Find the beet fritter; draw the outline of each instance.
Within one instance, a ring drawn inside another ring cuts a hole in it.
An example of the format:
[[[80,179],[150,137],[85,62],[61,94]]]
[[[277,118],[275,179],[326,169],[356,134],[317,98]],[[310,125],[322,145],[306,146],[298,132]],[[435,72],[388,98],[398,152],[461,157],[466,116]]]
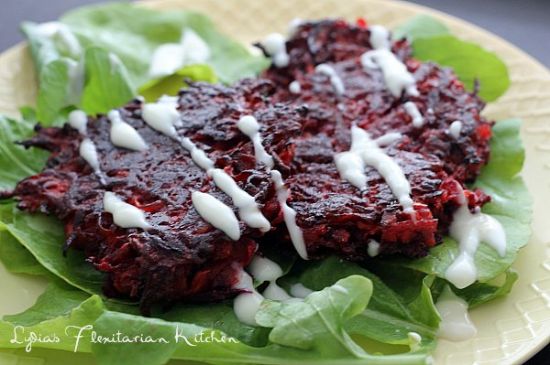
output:
[[[452,71],[430,63],[421,63],[411,58],[410,47],[406,41],[393,42],[392,50],[414,76],[419,95],[394,97],[387,89],[380,69],[364,70],[359,57],[370,49],[370,30],[342,22],[325,20],[320,22],[302,24],[287,42],[289,65],[280,69],[272,65],[263,75],[279,86],[271,101],[288,103],[305,108],[307,112],[302,120],[302,135],[295,140],[296,152],[287,184],[292,192],[290,204],[297,212],[297,221],[304,231],[309,254],[313,257],[322,257],[329,253],[336,253],[355,260],[361,260],[368,255],[366,241],[376,239],[380,244],[380,253],[404,253],[410,256],[424,256],[429,248],[440,241],[440,235],[446,232],[452,213],[458,204],[457,183],[472,182],[488,159],[492,123],[485,120],[480,114],[484,104],[474,93],[468,93]],[[368,188],[365,192],[342,180],[334,163],[334,154],[349,150],[351,138],[350,129],[353,124],[366,129],[374,139],[390,132],[399,132],[404,136],[392,144],[386,152],[399,163],[411,185],[416,214],[414,217],[404,213],[388,186],[375,169],[367,167]],[[345,91],[339,94],[328,76],[315,70],[320,63],[332,67],[343,83]],[[404,106],[407,101],[415,103],[424,120],[422,127],[415,127]],[[467,193],[473,207],[483,204],[490,199],[480,191]],[[457,139],[449,131],[450,124],[457,120],[463,124],[460,135]],[[290,82],[298,82],[301,90],[291,92]]]
[[[370,240],[377,240],[380,254],[398,253],[415,257],[425,255],[429,248],[440,242],[460,201],[463,184],[474,180],[488,159],[491,124],[479,115],[484,103],[473,93],[469,93],[451,71],[430,63],[421,63],[411,58],[411,50],[405,39],[392,43],[392,50],[414,76],[419,95],[394,97],[387,89],[380,70],[364,70],[359,57],[371,48],[369,30],[336,19],[302,24],[285,44],[291,60],[287,68],[270,67],[260,79],[242,81],[232,86],[193,83],[179,93],[178,135],[189,138],[234,179],[240,187],[253,196],[273,228],[267,235],[240,222],[241,239],[234,242],[199,216],[190,199],[192,191],[208,192],[232,208],[232,200],[216,187],[206,172],[195,165],[188,152],[177,142],[148,127],[141,117],[142,103],[136,100],[120,110],[123,119],[136,128],[150,147],[146,152],[136,152],[114,147],[109,140],[110,123],[105,116],[88,119],[88,135],[96,145],[105,181],[105,185],[79,155],[80,134],[67,126],[60,128],[37,128],[37,135],[23,145],[48,149],[52,154],[43,172],[20,182],[13,193],[21,209],[55,215],[65,223],[67,247],[82,249],[98,269],[109,274],[105,289],[108,295],[139,299],[145,312],[155,303],[169,304],[178,301],[215,301],[233,296],[240,269],[249,263],[258,246],[290,250],[291,244],[268,167],[256,161],[253,144],[236,126],[243,115],[254,115],[261,127],[262,146],[274,157],[275,168],[281,172],[289,191],[288,205],[296,211],[296,221],[303,233],[309,257],[313,259],[333,254],[352,260],[362,260],[374,254],[368,250]],[[402,134],[385,147],[385,152],[400,165],[411,186],[414,214],[405,213],[387,183],[374,168],[366,166],[367,188],[362,191],[342,179],[334,162],[335,154],[349,150],[352,124],[364,128],[374,139],[394,131]],[[102,199],[105,191],[112,191],[126,202],[143,210],[152,229],[123,229],[114,225],[112,215],[104,211]],[[338,94],[327,75],[314,71],[319,63],[331,66],[344,84],[344,93]],[[424,118],[423,126],[415,127],[404,105],[413,101]],[[482,192],[465,190],[471,208],[480,206],[490,199]],[[462,125],[458,138],[449,131],[450,123],[459,120]],[[299,82],[300,91],[289,92],[289,83]]]
[[[445,171],[461,182],[472,182],[477,176],[481,168],[488,160],[492,124],[480,115],[485,104],[477,95],[466,91],[463,84],[451,70],[432,63],[422,63],[412,58],[409,44],[406,40],[393,41],[391,50],[407,67],[414,77],[420,95],[394,97],[387,89],[380,69],[364,70],[359,58],[363,53],[372,49],[369,39],[370,33],[368,28],[351,25],[340,20],[326,20],[318,22],[307,22],[298,27],[286,45],[289,56],[289,66],[282,68],[271,67],[261,75],[279,86],[273,102],[283,102],[306,106],[310,110],[309,119],[314,120],[312,134],[320,124],[326,129],[334,128],[335,124],[343,124],[346,129],[353,122],[366,129],[375,137],[391,131],[402,132],[408,139],[398,148],[427,155],[434,155],[442,161]],[[327,75],[315,71],[316,66],[323,63],[331,66],[343,82],[345,89],[343,96],[336,94]],[[406,101],[414,102],[424,118],[424,126],[418,129],[412,125],[412,119],[403,106]],[[449,125],[457,119],[462,122],[462,131],[458,140],[449,133]],[[292,93],[289,89],[289,83],[297,80],[302,90],[298,93]]]
[[[190,197],[192,191],[208,192],[232,208],[231,199],[216,187],[206,173],[193,162],[188,152],[177,142],[150,128],[141,118],[141,103],[136,101],[119,110],[123,119],[135,128],[150,146],[146,152],[137,152],[113,146],[109,137],[110,123],[105,116],[89,119],[88,136],[96,145],[101,167],[105,177],[105,185],[101,184],[97,176],[79,154],[80,134],[67,125],[62,128],[37,128],[37,135],[23,145],[39,147],[52,152],[45,169],[39,174],[20,181],[14,192],[20,209],[55,215],[65,223],[66,246],[84,250],[88,258],[99,270],[107,273],[106,293],[111,296],[122,296],[140,300],[144,312],[155,302],[167,304],[177,301],[220,300],[236,293],[235,285],[239,277],[240,269],[249,263],[257,248],[255,239],[262,233],[241,223],[241,239],[234,241],[202,219],[194,208]],[[237,130],[236,123],[242,114],[253,114],[263,126],[269,145],[265,147],[275,158],[275,166],[286,175],[292,154],[286,139],[299,131],[298,115],[290,106],[278,105],[263,109],[259,105],[271,91],[269,83],[261,81],[244,81],[234,88],[198,83],[181,92],[179,104],[182,111],[179,133],[189,137],[235,180],[242,189],[254,196],[266,218],[277,224],[279,209],[269,172],[255,161],[253,148],[248,138]],[[144,211],[152,229],[145,231],[137,228],[123,229],[113,223],[112,214],[104,212],[103,197],[106,191],[112,191],[124,201]]]

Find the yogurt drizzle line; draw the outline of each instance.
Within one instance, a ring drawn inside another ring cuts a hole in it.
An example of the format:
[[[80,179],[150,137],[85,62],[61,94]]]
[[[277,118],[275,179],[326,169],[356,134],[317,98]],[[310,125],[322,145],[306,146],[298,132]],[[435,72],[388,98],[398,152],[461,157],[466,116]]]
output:
[[[419,128],[423,126],[424,122],[424,120],[421,114],[418,109],[417,105],[413,102],[409,101],[403,104],[403,105],[406,111],[412,119],[412,123],[414,127]]]
[[[286,203],[289,195],[288,189],[285,186],[280,172],[276,170],[271,170],[274,166],[272,156],[268,155],[263,146],[260,131],[260,126],[256,119],[250,115],[242,116],[237,124],[240,131],[249,137],[253,143],[256,157],[258,161],[264,162],[270,171],[272,180],[276,189],[278,201],[283,211],[283,216],[292,242],[297,252],[303,259],[307,259],[307,251],[302,231],[296,222],[296,212]]]
[[[289,62],[289,56],[286,49],[286,41],[283,35],[279,33],[270,34],[262,41],[262,45],[266,53],[272,58],[272,62],[275,67],[280,68],[288,66]]]
[[[462,191],[460,204],[462,204],[454,214],[450,229],[450,236],[458,242],[459,246],[459,253],[447,270],[445,274],[446,279],[460,289],[464,288],[474,283],[477,279],[477,269],[475,265],[475,254],[481,242],[484,242],[496,250],[501,257],[505,256],[507,247],[506,234],[501,224],[494,218],[489,215],[479,212],[471,213],[469,209],[466,197]],[[457,183],[461,191],[462,187]]]
[[[337,95],[343,95],[345,91],[345,87],[343,82],[336,72],[333,67],[327,64],[320,64],[316,66],[315,71],[328,76],[334,90]]]
[[[177,141],[189,152],[194,163],[207,172],[217,187],[229,196],[238,209],[239,216],[248,226],[260,229],[263,233],[272,228],[270,223],[262,214],[253,196],[240,188],[230,175],[222,169],[215,168],[212,160],[187,137],[179,137],[174,126],[179,119],[175,103],[162,101],[154,104],[144,104],[143,109],[143,119],[152,128]],[[199,215],[218,229],[221,222],[213,215],[222,213],[223,219],[227,219],[232,227],[238,226],[238,221],[234,215],[229,214],[230,208],[217,199],[205,193],[194,195],[193,201],[195,208],[200,205]],[[208,212],[206,207],[214,208],[216,206],[221,210]],[[227,236],[239,238],[232,229]],[[227,208],[223,208],[221,204]]]
[[[100,168],[100,164],[96,147],[93,141],[87,137],[87,122],[88,120],[86,114],[80,110],[74,110],[69,114],[68,118],[70,126],[78,131],[84,138],[81,142],[79,148],[79,154],[93,169],[95,174],[99,177],[101,184],[105,184],[105,180]]]
[[[266,299],[282,301],[297,300],[304,298],[313,292],[299,283],[292,285],[291,290],[292,296],[290,295],[276,283],[277,279],[283,276],[284,273],[279,265],[273,261],[267,258],[259,256],[255,256],[248,267],[249,274],[241,268],[239,281],[234,288],[238,289],[242,289],[247,291],[240,294],[234,299],[233,306],[234,312],[239,321],[249,325],[256,326],[255,316],[258,311],[263,300]],[[255,288],[252,277],[261,282],[269,282],[267,287],[261,295]]]
[[[151,225],[146,221],[144,212],[132,205],[125,203],[112,192],[105,192],[103,202],[105,211],[112,214],[114,223],[120,227],[125,228],[141,228],[145,230],[151,228]]]
[[[407,68],[395,55],[391,50],[391,45],[389,39],[389,31],[383,27],[379,26],[370,26],[370,42],[374,49],[366,52],[361,57],[361,62],[365,70],[374,69],[381,69],[384,79],[387,88],[394,97],[400,97],[403,91],[412,96],[419,96],[416,86],[416,82],[412,74],[408,72]]]
[[[110,137],[112,143],[116,146],[125,148],[136,151],[144,151],[148,149],[147,145],[135,128],[134,128],[123,120],[118,110],[113,110],[108,113],[108,118],[111,122]]]
[[[353,124],[351,131],[351,146],[349,151],[339,153],[335,155],[335,162],[341,177],[360,189],[365,189],[367,179],[364,170],[367,165],[375,168],[384,179],[403,208],[405,212],[410,213],[414,212],[413,202],[410,196],[411,188],[409,183],[400,166],[389,156],[382,150],[376,140],[371,139],[369,133]]]
[[[439,298],[436,304],[436,308],[441,318],[441,320],[438,331],[438,337],[453,341],[463,341],[476,336],[477,330],[471,321],[468,314],[468,304],[462,299],[456,296],[448,286],[446,286]]]

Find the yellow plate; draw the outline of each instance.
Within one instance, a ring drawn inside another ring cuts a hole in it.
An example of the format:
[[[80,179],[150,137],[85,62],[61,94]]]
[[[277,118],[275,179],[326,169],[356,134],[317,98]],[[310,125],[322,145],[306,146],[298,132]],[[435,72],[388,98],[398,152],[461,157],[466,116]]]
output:
[[[343,17],[351,20],[364,15],[370,23],[382,24],[392,28],[420,13],[431,15],[446,23],[455,35],[474,42],[497,53],[508,66],[512,82],[510,89],[499,101],[488,106],[484,112],[487,117],[495,119],[518,117],[524,121],[521,132],[527,156],[523,175],[534,200],[533,236],[528,246],[522,250],[514,267],[520,272],[520,278],[509,297],[472,310],[471,316],[479,331],[475,338],[458,344],[441,340],[434,355],[436,364],[499,364],[521,364],[550,342],[550,199],[550,72],[529,56],[503,40],[473,25],[434,10],[408,3],[377,0],[281,0],[275,1],[241,0],[158,0],[143,2],[145,6],[160,9],[191,9],[203,12],[211,17],[220,30],[244,42],[258,40],[265,34],[276,31],[284,32],[290,20],[297,17],[307,19],[330,17]],[[0,55],[0,112],[15,115],[19,106],[33,104],[36,92],[34,71],[26,46],[19,45]],[[0,265],[0,314],[19,312],[29,306],[43,289],[45,283],[24,277],[11,275]],[[68,353],[54,355],[42,350],[24,359],[17,355],[0,353],[0,363],[27,364],[54,364],[75,363],[75,355]],[[79,364],[93,363],[88,356],[78,356]]]

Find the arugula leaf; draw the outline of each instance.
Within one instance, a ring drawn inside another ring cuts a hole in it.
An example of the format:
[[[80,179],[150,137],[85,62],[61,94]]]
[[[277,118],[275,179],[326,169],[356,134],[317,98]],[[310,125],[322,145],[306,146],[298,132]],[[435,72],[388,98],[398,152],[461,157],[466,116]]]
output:
[[[503,94],[508,89],[510,82],[507,68],[503,61],[495,54],[484,49],[476,44],[464,41],[450,35],[442,35],[434,37],[415,39],[412,44],[413,50],[413,55],[420,60],[425,61],[433,61],[443,66],[447,66],[451,67],[465,85],[468,90],[473,90],[475,82],[478,79],[480,86],[479,93],[480,97],[487,101],[494,101]]]
[[[173,74],[162,78],[149,81],[139,88],[139,94],[144,97],[147,101],[151,102],[155,101],[164,95],[177,95],[180,89],[185,85],[182,81],[185,79],[190,79],[194,81],[216,82],[217,78],[212,68],[206,65],[193,65],[184,67]]]
[[[463,289],[458,289],[452,286],[452,290],[459,296],[468,302],[470,309],[495,299],[506,296],[511,290],[518,278],[518,273],[511,269],[506,271],[503,283],[499,285],[487,283],[475,283]]]
[[[127,72],[124,66],[116,55],[98,47],[90,47],[86,49],[85,55],[86,83],[82,95],[80,106],[87,114],[94,114],[103,113],[127,103],[135,95],[129,82]]]
[[[421,14],[412,18],[408,21],[393,30],[393,38],[397,40],[398,39],[406,38],[411,41],[421,38],[427,38],[431,37],[450,34],[449,29],[441,22],[430,16]]]
[[[480,90],[479,94],[485,101],[494,101],[508,89],[510,82],[506,65],[494,54],[473,43],[463,41],[451,35],[445,24],[436,19],[426,15],[419,15],[393,30],[393,39],[407,38],[412,43],[413,55],[421,61],[432,61],[444,66],[450,66],[469,91],[473,91],[475,80],[480,80]]]
[[[254,56],[243,46],[218,32],[214,24],[205,16],[197,13],[176,10],[166,11],[157,11],[130,4],[116,3],[83,7],[68,13],[60,20],[68,26],[85,46],[96,45],[115,53],[127,67],[133,85],[139,86],[149,81],[148,72],[153,53],[158,46],[167,43],[178,43],[184,28],[190,28],[196,33],[208,44],[211,54],[207,64],[212,67],[219,79],[223,82],[230,83],[244,77],[253,76],[268,66],[268,62],[264,57]]]
[[[365,311],[345,324],[350,333],[361,335],[383,343],[398,345],[406,345],[410,343],[408,333],[415,332],[422,336],[422,345],[426,350],[435,344],[435,333],[439,324],[439,316],[434,306],[429,289],[429,278],[409,270],[404,273],[402,268],[395,267],[390,270],[395,278],[394,282],[387,280],[388,274],[384,281],[378,276],[356,264],[335,257],[331,257],[319,262],[308,265],[298,277],[289,281],[298,282],[311,289],[316,290],[331,285],[339,279],[351,275],[360,275],[369,279],[373,286],[373,294]],[[395,270],[402,271],[396,274]],[[287,280],[286,284],[287,288],[289,284]]]
[[[475,262],[478,269],[478,281],[486,282],[498,276],[508,269],[515,259],[519,250],[527,243],[531,233],[530,226],[532,211],[532,200],[521,177],[516,175],[520,172],[524,158],[524,152],[519,135],[520,120],[508,120],[498,122],[493,128],[493,137],[491,141],[491,153],[493,157],[483,169],[474,186],[482,189],[492,197],[492,201],[484,206],[482,211],[496,218],[503,225],[507,238],[507,249],[505,257],[500,257],[496,251],[485,244],[481,244],[475,256]],[[399,263],[407,267],[444,278],[446,271],[458,253],[458,245],[453,239],[446,237],[443,243],[431,249],[426,257],[419,259],[388,259],[389,262]]]
[[[282,345],[307,350],[317,348],[320,353],[346,353],[358,357],[363,357],[366,353],[350,337],[344,328],[344,324],[350,319],[364,311],[372,293],[372,283],[367,278],[357,275],[352,275],[318,292],[314,292],[301,301],[278,302],[265,300],[256,316],[256,320],[261,326],[273,328],[269,336],[271,342]]]

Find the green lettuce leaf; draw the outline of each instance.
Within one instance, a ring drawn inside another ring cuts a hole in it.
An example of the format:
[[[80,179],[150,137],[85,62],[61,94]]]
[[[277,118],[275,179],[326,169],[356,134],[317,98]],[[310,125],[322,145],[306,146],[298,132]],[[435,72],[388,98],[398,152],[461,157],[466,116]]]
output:
[[[86,81],[80,103],[80,108],[88,114],[94,114],[103,113],[127,103],[135,94],[130,84],[126,69],[119,59],[116,55],[98,47],[88,47],[85,52],[85,69]]]
[[[204,15],[187,11],[174,10],[168,11],[159,11],[148,9],[142,6],[120,3],[114,3],[83,7],[68,13],[60,20],[69,27],[85,46],[96,45],[116,54],[128,68],[131,81],[136,87],[144,84],[149,81],[148,72],[152,56],[156,48],[162,44],[179,42],[183,28],[189,28],[196,32],[209,46],[211,55],[207,63],[222,82],[230,83],[242,78],[255,75],[268,66],[268,61],[262,57],[254,56],[243,46],[218,32],[214,24]]]
[[[48,336],[52,341],[32,344],[31,350],[35,348],[43,348],[70,351],[74,350],[76,340],[74,336],[78,333],[78,328],[93,324],[105,310],[100,296],[90,296],[77,289],[53,281],[32,307],[17,315],[4,316],[0,322],[0,348],[25,348],[29,345],[25,340],[32,332],[43,337]],[[79,343],[78,351],[90,352],[90,343],[85,339]],[[58,341],[53,340],[54,336],[58,337]]]
[[[359,357],[344,350],[344,356],[340,351],[344,344],[332,342],[342,337],[342,319],[349,318],[364,309],[372,288],[364,277],[353,276],[339,282],[340,287],[332,287],[311,295],[305,302],[326,321],[314,321],[306,315],[300,317],[305,326],[315,334],[316,351],[305,351],[294,347],[272,343],[259,347],[249,346],[221,332],[190,323],[176,321],[172,322],[109,310],[99,296],[91,296],[58,281],[52,282],[32,307],[22,313],[4,317],[0,322],[0,348],[26,348],[21,335],[33,332],[42,336],[58,337],[59,341],[50,343],[38,342],[33,344],[32,350],[41,348],[83,352],[93,352],[99,365],[160,365],[171,359],[193,360],[214,364],[299,364],[315,362],[321,364],[369,364],[393,365],[397,363],[407,365],[425,364],[427,354],[411,353],[387,356],[367,354],[358,347]],[[148,343],[117,343],[101,342],[99,338],[149,338],[160,342]],[[267,306],[260,316],[266,316],[265,321],[277,322],[276,328],[282,328],[281,312],[267,312]],[[335,331],[332,336],[320,330],[324,323]],[[277,340],[285,334],[270,328],[274,335]],[[354,294],[350,296],[342,295],[342,288]],[[326,338],[331,341],[327,343],[320,342],[320,338]],[[348,338],[344,345],[348,346],[353,342]],[[80,328],[82,336],[77,339]],[[17,334],[17,342],[12,340]]]
[[[478,269],[478,280],[485,283],[506,271],[517,257],[517,253],[529,240],[531,233],[532,200],[522,179],[519,175],[524,159],[524,152],[519,135],[520,120],[505,120],[497,123],[493,128],[493,137],[491,141],[491,158],[488,165],[484,167],[474,186],[482,189],[492,197],[492,201],[484,206],[482,211],[496,218],[503,225],[507,238],[507,246],[506,255],[502,257],[492,248],[482,243],[475,256],[475,262]],[[397,262],[409,268],[444,278],[446,271],[458,253],[458,245],[451,237],[446,237],[443,243],[431,249],[426,257],[419,259],[395,259],[387,261]]]
[[[495,100],[507,90],[510,84],[507,68],[503,61],[495,54],[484,49],[479,45],[461,40],[451,34],[445,24],[432,17],[424,15],[420,15],[413,18],[393,31],[394,39],[406,38],[412,42],[413,54],[415,58],[424,61],[432,61],[444,66],[451,67],[469,91],[474,90],[476,80],[479,81],[479,96],[487,101]]]
[[[333,285],[322,290],[308,295],[303,301],[299,300],[287,302],[265,301],[256,315],[256,320],[261,326],[273,328],[269,336],[271,342],[285,346],[306,350],[316,349],[322,354],[342,353],[342,355],[352,355],[360,358],[366,355],[365,351],[356,344],[345,330],[344,325],[347,321],[363,312],[372,294],[372,282],[363,276],[353,275],[338,281]]]
[[[298,282],[313,290],[318,290],[331,285],[340,279],[352,275],[360,275],[369,279],[373,286],[373,294],[365,311],[346,323],[346,327],[350,333],[364,336],[382,343],[397,345],[406,345],[410,344],[409,332],[417,332],[422,338],[422,348],[427,350],[435,345],[435,334],[439,324],[439,316],[434,306],[429,288],[431,279],[417,272],[396,267],[392,269],[392,273],[382,279],[378,276],[356,264],[335,257],[331,257],[320,262],[311,264],[304,268],[302,273],[295,277],[287,279],[285,286],[289,286],[291,282]],[[392,276],[396,278],[393,282],[388,278]],[[401,271],[395,275],[395,270]]]
[[[181,81],[188,79],[195,81],[203,81],[213,83],[217,81],[216,75],[211,67],[206,65],[194,65],[184,67],[173,74],[159,79],[152,80],[146,83],[139,88],[139,94],[144,97],[146,101],[153,102],[155,101],[164,95],[176,95],[185,84]]]
[[[34,120],[29,120],[25,119],[18,121],[0,116],[0,167],[0,191],[6,191],[14,188],[17,182],[26,177],[34,174],[42,169],[49,154],[43,150],[32,148],[28,150],[14,142],[25,140],[33,134],[35,124]]]
[[[86,262],[83,253],[75,250],[68,250],[66,256],[63,255],[62,248],[65,237],[62,224],[55,218],[39,214],[27,214],[16,208],[14,203],[0,205],[0,231],[5,230],[30,252],[42,266],[50,272],[73,286],[91,294],[101,294],[104,280],[104,275],[93,268],[90,264]]]
[[[413,50],[413,55],[420,60],[425,61],[433,61],[443,66],[447,66],[451,67],[465,85],[468,90],[474,90],[476,79],[479,83],[479,96],[487,101],[491,101],[495,100],[503,94],[508,89],[510,82],[507,68],[503,61],[495,54],[485,50],[481,47],[473,43],[467,42],[450,35],[444,35],[442,36],[416,39],[412,44]]]
[[[50,274],[35,258],[30,252],[22,247],[18,240],[6,231],[0,229],[0,260],[4,265],[8,271],[18,274],[40,275],[42,276]]]
[[[421,14],[414,17],[405,23],[399,26],[393,30],[393,39],[399,39],[406,38],[410,41],[413,41],[417,39],[450,34],[449,29],[441,22],[430,16]]]

